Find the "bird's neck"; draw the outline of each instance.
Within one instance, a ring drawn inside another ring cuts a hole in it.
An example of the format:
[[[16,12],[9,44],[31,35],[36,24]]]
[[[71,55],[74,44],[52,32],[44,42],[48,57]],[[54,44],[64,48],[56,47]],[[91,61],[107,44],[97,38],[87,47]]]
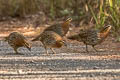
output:
[[[70,23],[70,21],[65,21],[64,23],[63,21],[62,27],[67,27]]]
[[[63,21],[62,28],[65,33],[66,35],[66,33],[69,29],[69,26],[70,22],[69,21],[65,21],[64,23]]]
[[[103,42],[109,34],[111,28],[109,28],[105,31],[101,31],[99,34],[100,39],[99,43]]]
[[[109,26],[109,28],[100,32],[100,37],[106,38],[107,37],[109,33],[111,28]]]

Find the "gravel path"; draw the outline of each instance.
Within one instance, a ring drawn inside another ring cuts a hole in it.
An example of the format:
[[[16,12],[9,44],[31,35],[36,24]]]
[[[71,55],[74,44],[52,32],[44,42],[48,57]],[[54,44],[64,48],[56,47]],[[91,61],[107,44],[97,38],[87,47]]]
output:
[[[99,52],[95,52],[90,46],[89,49],[90,52],[88,53],[85,52],[85,45],[82,44],[84,43],[80,43],[75,41],[72,41],[74,42],[68,41],[68,47],[63,47],[60,49],[55,49],[57,53],[58,54],[52,54],[49,50],[50,54],[49,55],[45,54],[44,48],[43,48],[40,43],[40,46],[37,42],[33,43],[32,51],[30,52],[25,48],[21,48],[20,47],[19,52],[23,53],[23,55],[15,55],[13,50],[6,42],[0,41],[0,80],[120,80],[120,57],[119,53],[120,51],[118,48],[119,43],[112,42],[114,41],[110,39],[107,40],[111,40],[105,42],[101,45],[96,46],[97,49],[101,51]]]

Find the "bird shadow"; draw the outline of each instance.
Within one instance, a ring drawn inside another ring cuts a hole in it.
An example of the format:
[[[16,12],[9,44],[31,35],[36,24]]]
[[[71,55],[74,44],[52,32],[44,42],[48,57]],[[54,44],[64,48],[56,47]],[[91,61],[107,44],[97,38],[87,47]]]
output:
[[[25,55],[22,53],[8,53],[5,55]]]

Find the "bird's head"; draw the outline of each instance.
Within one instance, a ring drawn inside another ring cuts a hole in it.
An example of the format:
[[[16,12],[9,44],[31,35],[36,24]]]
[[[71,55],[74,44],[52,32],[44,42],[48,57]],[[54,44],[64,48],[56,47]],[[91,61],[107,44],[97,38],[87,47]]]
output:
[[[68,18],[67,20],[63,22],[63,26],[65,27],[69,25],[71,23],[72,19],[73,18]]]
[[[71,22],[72,20],[72,18],[67,18],[66,22]]]
[[[105,30],[109,29],[109,30],[113,27],[110,25],[106,25],[108,26],[105,26],[104,30],[105,28]]]
[[[62,26],[63,32],[64,30],[64,35],[66,35],[69,30],[69,28],[71,24],[72,18],[68,18],[67,20],[63,22]]]
[[[106,25],[108,26],[103,27],[100,32],[107,32],[111,30],[112,26],[110,25]]]
[[[100,42],[100,44],[103,40],[104,42],[104,39],[108,36],[110,31],[112,27],[111,25],[106,25],[108,26],[103,27],[99,33],[100,34],[98,34],[101,39]]]

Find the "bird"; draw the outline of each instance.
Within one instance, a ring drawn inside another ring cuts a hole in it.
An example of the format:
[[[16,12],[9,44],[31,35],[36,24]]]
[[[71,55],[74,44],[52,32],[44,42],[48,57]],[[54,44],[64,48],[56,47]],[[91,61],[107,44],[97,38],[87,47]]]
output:
[[[59,23],[54,24],[46,28],[43,32],[43,33],[47,31],[52,31],[56,33],[62,37],[64,37],[67,33],[69,31],[69,27],[70,23],[72,20],[72,18],[69,18],[61,24]],[[39,40],[37,39],[41,36],[40,35],[33,39],[33,41]]]
[[[80,42],[82,41],[86,46],[86,47],[86,51],[89,52],[88,49],[87,45],[88,47],[88,44],[89,46],[90,44],[97,53],[97,49],[95,49],[95,46],[101,43],[106,39],[109,34],[110,31],[112,27],[111,25],[106,25],[108,26],[104,26],[101,30],[91,29],[81,29],[78,34],[73,35],[66,38],[73,40],[76,40]]]
[[[66,44],[60,35],[56,33],[53,31],[44,31],[44,32],[39,35],[38,35],[36,40],[31,40],[34,41],[41,41],[44,47],[47,54],[48,54],[47,48],[50,48],[53,53],[56,54],[56,52],[52,49],[55,48],[60,48],[64,45],[66,45]]]
[[[53,31],[57,33],[58,34],[63,37],[64,36],[66,35],[69,30],[69,27],[72,20],[72,18],[69,18],[62,23],[57,23],[50,26],[43,31]]]
[[[63,37],[64,36],[66,35],[69,30],[69,27],[72,20],[72,18],[70,18],[66,19],[63,23],[57,23],[50,26],[43,31],[53,31],[57,33],[58,34]]]
[[[16,54],[21,54],[19,53],[18,53],[17,49],[20,47],[26,47],[30,52],[31,50],[31,46],[29,42],[24,36],[25,35],[20,34],[22,33],[16,32],[11,32],[6,38],[5,36],[5,41],[7,41],[9,45],[13,48]]]

